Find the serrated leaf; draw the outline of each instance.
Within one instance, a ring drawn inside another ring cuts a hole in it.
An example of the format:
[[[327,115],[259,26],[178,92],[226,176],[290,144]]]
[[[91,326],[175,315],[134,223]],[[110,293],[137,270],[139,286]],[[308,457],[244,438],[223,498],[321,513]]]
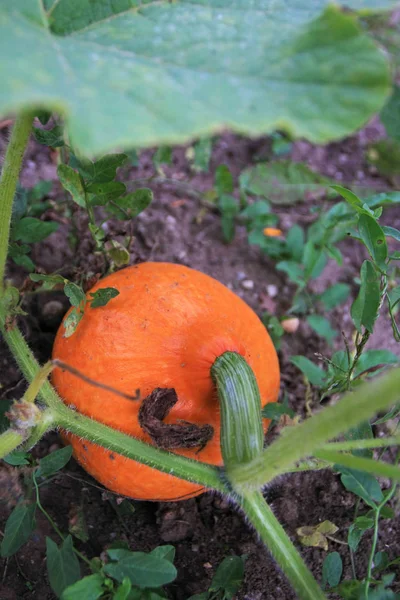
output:
[[[317,0],[301,10],[282,0],[255,0],[251,4],[226,0],[214,0],[148,3],[85,1],[72,11],[69,0],[59,0],[48,16],[37,2],[17,4],[3,1],[0,14],[0,79],[3,83],[0,101],[0,115],[39,105],[67,114],[70,140],[88,154],[135,144],[139,147],[183,142],[197,134],[207,134],[227,126],[253,136],[281,129],[296,137],[304,137],[316,142],[341,139],[364,124],[384,103],[390,84],[388,61],[351,15],[324,0]],[[348,0],[345,6],[358,8],[366,6],[366,2]],[[10,62],[9,56],[18,54],[19,60]],[[382,3],[375,0],[375,7],[380,8]]]
[[[341,480],[346,489],[363,499],[369,506],[374,507],[383,500],[383,494],[378,482],[375,477],[367,473],[353,469],[349,469],[340,466],[335,468],[341,473]]]
[[[81,287],[74,283],[68,281],[64,287],[64,293],[68,298],[72,306],[76,307],[80,307],[82,303],[85,303],[86,299],[85,293]]]
[[[168,584],[176,578],[177,573],[176,568],[172,565],[170,561],[153,555],[140,552],[131,552],[125,550],[121,551],[113,551],[112,557],[120,557],[117,562],[108,563],[104,568],[106,574],[120,582],[127,576],[134,585],[146,588],[153,588]]]
[[[262,409],[262,417],[269,419],[279,419],[283,415],[288,415],[292,418],[294,418],[296,413],[289,407],[277,402],[269,403]]]
[[[326,310],[331,310],[340,304],[346,301],[350,293],[350,285],[342,283],[338,283],[326,289],[320,297],[320,301],[322,302]]]
[[[26,505],[21,503],[16,506],[8,518],[5,526],[4,535],[1,544],[1,557],[9,557],[16,553],[22,545],[26,543],[34,530],[36,526],[35,516],[36,506],[35,504]]]
[[[376,264],[382,268],[384,268],[388,253],[386,238],[383,230],[373,217],[364,214],[360,216],[358,223],[358,230],[361,238],[367,248],[369,253]]]
[[[24,217],[16,222],[11,229],[11,239],[15,241],[20,241],[28,244],[42,241],[54,232],[59,228],[59,224],[51,221],[45,221],[32,217]]]
[[[365,260],[361,268],[361,284],[359,293],[351,308],[351,315],[356,328],[360,333],[364,326],[368,331],[373,332],[375,322],[378,316],[381,296],[380,287],[380,277],[373,265],[370,261]]]
[[[77,205],[83,208],[86,208],[85,197],[85,192],[80,175],[72,168],[68,165],[62,163],[58,165],[57,174],[61,183],[65,190],[71,194],[72,198]]]
[[[67,280],[62,276],[57,274],[51,275],[47,275],[35,273],[28,275],[32,281],[37,282],[41,282],[42,284],[41,289],[46,290],[51,290],[57,285],[65,285]]]
[[[64,146],[64,140],[63,127],[59,126],[55,126],[55,127],[49,130],[41,129],[33,127],[33,133],[35,138],[38,143],[55,148],[59,147]]]
[[[309,169],[305,163],[295,163],[288,160],[263,164],[259,164],[249,168],[242,172],[240,179],[241,188],[250,193],[263,196],[275,204],[289,205],[297,202],[304,201],[311,197],[320,197],[326,195],[328,189],[332,181],[324,176]]]
[[[244,575],[244,559],[238,556],[230,556],[225,558],[219,565],[209,588],[209,592],[216,592],[220,590],[223,592],[223,599],[232,599],[239,589],[243,581]]]
[[[321,315],[314,314],[307,317],[307,321],[311,328],[320,336],[327,340],[330,345],[333,340],[338,334],[338,332],[332,328],[331,324],[328,319]]]
[[[322,386],[326,377],[326,373],[304,356],[293,356],[289,359],[294,365],[298,367],[311,383],[316,386]]]
[[[73,584],[68,586],[63,592],[61,596],[61,600],[98,600],[102,596],[104,591],[103,586],[104,577],[97,573],[85,577]]]
[[[116,175],[116,170],[126,162],[128,158],[127,154],[122,153],[118,154],[109,154],[104,156],[92,164],[88,161],[81,166],[85,166],[84,173],[91,184],[100,184],[113,181]]]
[[[149,206],[153,199],[153,192],[148,188],[140,188],[129,194],[113,200],[106,208],[107,212],[112,215],[121,220],[128,220],[136,217]]]
[[[105,287],[107,288],[102,288],[98,289],[95,293],[89,293],[92,298],[90,302],[91,308],[96,308],[103,307],[107,305],[109,301],[118,296],[120,292],[115,288],[109,287]]]
[[[72,455],[72,446],[67,446],[49,454],[40,460],[39,466],[36,472],[36,477],[48,477],[52,475],[63,468],[69,461]]]
[[[98,183],[90,184],[86,189],[91,195],[89,199],[90,206],[103,205],[110,201],[118,198],[126,192],[126,187],[123,183],[119,182],[111,181],[113,182],[102,183]]]
[[[46,537],[46,559],[47,569],[50,585],[57,597],[60,598],[63,592],[70,586],[79,580],[80,576],[80,569],[79,562],[74,552],[72,538],[69,534],[59,548],[50,538]]]
[[[63,325],[65,329],[64,337],[68,338],[74,333],[79,323],[83,316],[82,312],[76,310],[74,307],[64,320]]]
[[[326,585],[330,588],[336,587],[340,582],[342,575],[343,571],[343,567],[342,560],[338,552],[332,552],[327,555],[324,560],[322,567],[322,586],[325,587]]]

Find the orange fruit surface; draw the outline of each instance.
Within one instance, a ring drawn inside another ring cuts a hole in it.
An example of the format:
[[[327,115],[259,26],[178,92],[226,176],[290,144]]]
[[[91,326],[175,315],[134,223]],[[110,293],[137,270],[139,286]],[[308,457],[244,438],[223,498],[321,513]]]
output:
[[[263,405],[277,401],[280,377],[277,354],[267,331],[253,310],[241,299],[218,281],[198,271],[176,264],[148,262],[125,268],[100,280],[89,292],[108,287],[116,288],[120,293],[103,307],[92,308],[87,304],[83,317],[72,336],[66,339],[63,323],[57,333],[52,357],[63,361],[92,379],[132,395],[139,389],[142,400],[156,388],[175,388],[179,400],[166,418],[165,423],[175,423],[181,420],[214,426],[214,435],[204,448],[177,449],[172,451],[206,463],[221,465],[220,436],[220,414],[218,400],[210,375],[210,368],[217,357],[227,351],[239,352],[248,362],[256,376]],[[121,495],[144,500],[179,500],[200,494],[204,489],[201,485],[193,484],[121,456],[71,434],[65,434],[74,451],[74,456],[91,475],[109,489]],[[153,443],[140,426],[137,418],[141,400],[128,400],[85,382],[68,372],[58,368],[53,371],[53,383],[64,402],[83,414],[145,442]]]

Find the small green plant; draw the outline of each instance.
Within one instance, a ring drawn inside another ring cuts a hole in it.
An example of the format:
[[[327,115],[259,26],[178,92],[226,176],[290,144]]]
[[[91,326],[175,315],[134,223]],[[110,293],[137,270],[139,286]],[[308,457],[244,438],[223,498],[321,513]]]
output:
[[[84,3],[78,15],[72,0],[0,4],[0,72],[2,85],[0,112],[3,116],[13,110],[18,114],[6,153],[0,183],[0,330],[30,387],[9,410],[10,425],[0,436],[0,457],[30,462],[28,456],[11,454],[18,448],[29,449],[49,430],[61,428],[133,460],[224,494],[239,506],[286,575],[299,598],[317,600],[326,596],[262,496],[261,488],[286,472],[322,468],[362,471],[363,476],[388,476],[396,485],[400,478],[399,464],[356,454],[361,450],[399,445],[399,434],[376,438],[355,436],[344,442],[336,440],[399,402],[400,372],[397,368],[378,380],[358,388],[355,373],[360,357],[388,277],[389,258],[374,207],[352,206],[359,215],[358,232],[371,254],[353,314],[359,334],[356,353],[346,372],[347,393],[335,404],[287,430],[267,448],[263,450],[261,414],[254,377],[244,358],[228,352],[212,367],[221,406],[223,467],[216,467],[162,450],[97,422],[64,405],[47,379],[55,364],[40,367],[16,324],[21,307],[17,291],[4,285],[9,242],[16,244],[15,257],[29,255],[29,244],[45,238],[55,225],[25,214],[10,227],[13,202],[24,152],[38,108],[42,124],[50,117],[42,111],[57,111],[68,123],[64,131],[59,115],[52,130],[35,129],[36,140],[59,149],[58,179],[80,210],[86,211],[96,249],[109,260],[112,249],[119,252],[115,265],[124,264],[120,247],[107,247],[103,213],[130,220],[152,200],[148,189],[126,194],[126,185],[116,180],[117,169],[127,161],[125,153],[107,154],[111,149],[161,145],[154,158],[158,169],[169,160],[168,144],[187,141],[194,135],[208,136],[225,125],[252,135],[270,133],[282,125],[289,134],[318,142],[339,139],[360,127],[382,107],[390,90],[390,65],[387,57],[377,48],[358,22],[359,2],[346,2],[346,12],[321,0],[303,10],[281,0],[266,8],[262,1],[238,7],[227,1],[141,3]],[[135,578],[140,565],[152,563],[153,585],[162,586],[175,577],[171,549],[158,549],[155,556],[121,548],[109,549],[107,560],[96,566],[81,554],[80,558],[93,569],[90,580],[81,578],[71,536],[67,536],[59,546],[49,539],[47,549],[49,579],[57,596],[68,598],[89,590],[91,597],[138,598],[164,597],[160,587],[150,589]],[[36,510],[40,509],[39,481],[55,471],[44,463],[33,467],[31,482],[32,495],[15,509],[6,526],[3,555],[11,553],[33,530]],[[225,239],[231,239],[236,216],[247,220],[251,229],[261,216],[265,226],[275,226],[263,203],[256,214],[233,195],[231,175],[222,167],[216,175],[217,204],[222,213]],[[330,236],[317,240],[313,231],[293,272],[288,265],[294,257],[275,250],[281,270],[292,274],[300,293],[321,268],[335,241]],[[226,571],[236,562],[235,585],[214,580],[206,597],[231,597],[242,579],[242,566],[232,557]],[[390,585],[390,574],[376,580],[370,568],[362,583],[362,593],[370,600]],[[336,556],[325,565],[323,587],[336,585],[339,576]],[[80,290],[61,280],[78,316],[84,302]],[[384,510],[386,497],[374,489],[374,524]],[[366,299],[365,290],[371,274],[374,278],[371,306]],[[109,290],[91,303],[113,302]],[[396,294],[390,298],[392,315],[398,305]],[[362,5],[362,15],[370,12],[373,1]],[[245,396],[249,412],[240,411]],[[283,168],[295,175],[296,169],[284,164]],[[67,450],[56,459],[68,459]]]

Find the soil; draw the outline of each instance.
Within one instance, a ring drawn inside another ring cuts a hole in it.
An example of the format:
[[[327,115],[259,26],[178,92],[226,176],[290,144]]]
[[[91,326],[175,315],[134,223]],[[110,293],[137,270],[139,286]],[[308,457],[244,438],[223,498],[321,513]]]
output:
[[[176,548],[177,580],[166,588],[170,599],[185,600],[191,595],[205,591],[218,565],[226,555],[247,555],[245,580],[237,596],[238,600],[290,600],[296,598],[285,579],[240,513],[227,501],[212,493],[177,503],[156,503],[124,501],[101,488],[72,460],[50,485],[41,488],[42,504],[62,531],[66,532],[75,524],[78,510],[83,511],[88,537],[86,542],[75,539],[77,547],[89,557],[100,556],[113,541],[126,540],[131,549],[148,551],[160,544],[172,543]],[[260,314],[266,309],[279,316],[289,307],[293,289],[258,248],[249,246],[244,229],[240,227],[233,242],[227,246],[222,240],[219,215],[203,209],[186,187],[172,185],[152,185],[155,198],[151,206],[134,221],[131,264],[148,260],[177,262],[196,268],[215,277],[232,289]],[[323,549],[301,547],[296,536],[296,528],[330,519],[338,528],[336,540],[346,541],[348,528],[354,517],[356,498],[344,489],[338,476],[328,470],[313,473],[286,475],[264,491],[276,514],[317,578],[321,578],[321,566],[326,553]],[[33,250],[33,260],[43,272],[50,273],[59,270],[67,277],[80,282],[92,278],[102,270],[102,257],[94,254],[85,218],[75,211],[69,220],[59,206],[65,197],[56,180],[55,154],[31,141],[21,178],[22,186],[31,187],[41,179],[55,180],[50,196],[54,205],[44,216],[60,221],[60,229]],[[316,147],[304,142],[295,143],[291,152],[294,160],[304,160],[313,168],[337,180],[379,190],[389,189],[390,184],[366,163],[364,156],[368,143],[385,135],[382,126],[376,120],[352,138],[323,147]],[[0,562],[0,600],[54,599],[47,578],[45,559],[45,536],[57,538],[48,521],[38,513],[38,527],[31,539],[14,557]],[[216,140],[208,173],[194,173],[186,156],[186,148],[174,148],[172,165],[163,168],[167,176],[179,181],[189,181],[193,189],[206,190],[211,187],[216,166],[226,163],[236,177],[259,156],[270,156],[271,141],[266,137],[255,141],[227,133]],[[60,292],[25,295],[24,307],[29,316],[20,319],[21,329],[41,362],[49,358],[55,333],[68,306],[67,300]],[[332,351],[302,321],[297,331],[285,337],[279,354],[282,372],[282,393],[287,393],[290,404],[301,417],[305,415],[305,387],[297,369],[289,361],[289,355],[302,354],[314,359],[316,351],[329,355]],[[318,285],[344,281],[356,289],[354,281],[364,257],[356,245],[346,241],[342,248],[345,258],[344,268],[339,269],[331,262]],[[25,384],[7,349],[0,341],[1,401],[22,396]],[[21,484],[12,469],[3,466],[0,472],[0,529],[4,528],[8,514],[22,492]],[[387,550],[391,559],[400,554],[400,520],[383,521],[378,548]],[[311,222],[310,209],[312,201],[293,208],[276,206],[284,231],[295,221],[305,226]],[[152,150],[140,153],[139,166],[123,170],[119,177],[125,182],[153,176]],[[400,355],[400,350],[392,340],[389,321],[383,315],[369,347],[388,348]],[[38,459],[61,446],[57,434],[47,435],[33,451]],[[364,574],[371,537],[367,532],[356,555],[356,571],[360,577]],[[332,313],[333,325],[350,333],[349,303]],[[352,578],[349,554],[345,545],[330,541],[330,550],[341,552],[345,578]],[[108,221],[107,232],[114,238],[125,234],[125,223]],[[26,272],[9,265],[9,277],[16,286],[23,283]],[[400,224],[400,211],[391,209],[386,217],[393,226]],[[75,236],[76,248],[70,248],[68,235]],[[0,140],[0,154],[7,140],[5,135]]]

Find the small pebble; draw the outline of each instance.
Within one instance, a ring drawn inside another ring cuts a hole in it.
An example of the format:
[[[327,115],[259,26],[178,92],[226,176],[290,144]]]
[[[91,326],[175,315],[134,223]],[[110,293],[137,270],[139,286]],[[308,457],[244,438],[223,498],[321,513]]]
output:
[[[254,289],[254,281],[249,279],[246,279],[241,282],[242,287],[247,290],[251,290]]]
[[[245,272],[241,271],[240,271],[238,272],[237,273],[237,280],[240,281],[244,280],[246,277],[246,276]]]
[[[293,318],[286,319],[281,322],[282,327],[286,333],[295,333],[298,329],[300,322],[298,318],[297,317],[293,317]]]
[[[270,284],[272,285],[267,285],[266,289],[269,297],[272,298],[276,297],[278,294],[278,289],[276,285]]]

